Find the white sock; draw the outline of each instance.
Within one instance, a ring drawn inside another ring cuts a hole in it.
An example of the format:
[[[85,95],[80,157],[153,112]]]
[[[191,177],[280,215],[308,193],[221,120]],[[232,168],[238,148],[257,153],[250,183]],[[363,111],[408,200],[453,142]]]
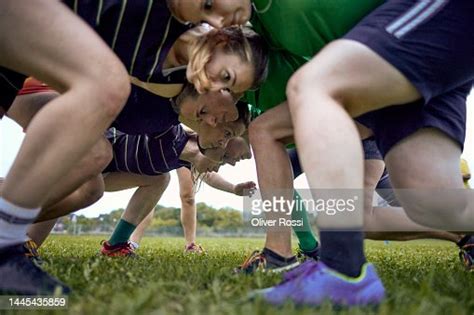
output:
[[[133,248],[135,250],[139,248],[139,243],[135,242],[130,240],[130,242],[129,240],[130,244]]]
[[[34,221],[40,212],[40,208],[34,209],[28,209],[15,205],[0,197],[0,248],[25,242],[28,238],[26,233],[29,227]]]

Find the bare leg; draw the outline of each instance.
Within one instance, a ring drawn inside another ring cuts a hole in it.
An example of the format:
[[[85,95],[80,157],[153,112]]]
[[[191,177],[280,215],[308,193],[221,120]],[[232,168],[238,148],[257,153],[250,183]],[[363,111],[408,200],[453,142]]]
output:
[[[112,158],[112,149],[110,143],[105,137],[101,137],[88,153],[68,175],[63,177],[54,185],[49,194],[49,198],[44,205],[44,209],[40,215],[40,222],[46,218],[56,218],[73,211],[78,210],[93,203],[101,197],[103,192],[103,182],[100,173],[108,164]],[[19,124],[26,130],[34,116],[51,100],[59,96],[58,92],[52,91],[23,95],[16,97],[7,115]],[[64,197],[68,200],[62,204],[66,207],[62,207],[60,202]],[[77,201],[71,200],[75,194]],[[53,212],[46,214],[44,213],[49,211]],[[85,187],[80,188],[81,184]],[[83,197],[86,200],[81,201]],[[81,197],[82,193],[86,194]]]
[[[29,1],[5,0],[0,4],[0,29],[5,31],[0,32],[0,41],[2,45],[0,52],[0,63],[17,71],[30,74],[47,83],[64,94],[50,102],[31,122],[22,147],[6,179],[2,197],[13,203],[26,208],[38,208],[46,202],[50,188],[82,158],[120,111],[128,96],[130,88],[128,76],[122,64],[106,45],[89,27],[59,2],[43,0],[36,1],[33,7]]]
[[[461,236],[453,233],[442,231],[437,231],[417,224],[408,217],[402,208],[398,207],[372,207],[372,203],[373,193],[379,179],[384,169],[385,165],[383,161],[379,160],[365,160],[365,174],[364,178],[365,194],[364,227],[366,238],[377,240],[391,240],[404,241],[427,238],[430,239],[440,239],[457,243],[461,238]]]
[[[142,221],[136,228],[130,237],[130,240],[135,243],[140,244],[146,230],[151,224],[153,220],[154,212],[154,207],[147,216]]]
[[[55,225],[57,221],[57,219],[54,219],[46,221],[40,223],[36,223],[30,226],[27,235],[35,242],[38,247],[42,246],[42,245],[51,232]]]
[[[40,222],[61,217],[68,214],[87,207],[93,204],[103,196],[104,188],[104,183],[102,175],[98,175],[86,182],[65,198],[56,203],[46,207],[45,209],[40,212],[36,222]]]
[[[394,187],[397,197],[409,217],[417,223],[439,229],[455,231],[456,226],[460,232],[469,231],[473,229],[474,216],[468,211],[473,208],[472,201],[472,191],[464,189],[462,179],[460,175],[459,166],[461,151],[457,143],[440,131],[433,129],[422,129],[402,141],[392,148],[385,158],[387,168],[391,176],[391,182]],[[417,177],[412,174],[419,174]]]
[[[169,174],[165,174],[158,176],[149,176],[127,173],[109,173],[105,178],[105,187],[106,191],[110,192],[122,190],[134,187],[138,187],[128,204],[122,218],[128,222],[136,226],[146,217],[155,206],[168,185],[170,179]]]
[[[64,215],[71,213],[89,206],[99,200],[103,194],[104,188],[103,180],[101,175],[98,175],[96,179],[91,180],[85,183],[78,189],[68,196],[56,204],[41,211],[37,221],[29,227],[27,234],[39,247],[41,246],[53,228],[58,218]]]
[[[195,194],[193,188],[194,185],[192,179],[191,173],[189,169],[185,168],[177,169],[177,173],[179,182],[181,203],[181,223],[183,227],[184,234],[186,246],[190,245],[196,242],[196,232],[197,220],[196,218],[197,214],[195,200]]]
[[[293,178],[290,161],[284,144],[290,139],[292,139],[293,131],[287,104],[284,103],[266,112],[251,123],[249,130],[249,138],[255,155],[259,185],[263,199],[270,200],[274,196],[278,198],[282,197],[286,200],[293,200]],[[291,240],[291,227],[267,228],[265,247],[272,250],[282,256],[287,257],[292,257]],[[288,217],[280,212],[268,212],[266,216],[267,220],[277,220],[281,217]]]
[[[359,136],[351,118],[371,110],[394,104],[400,104],[418,99],[419,95],[413,86],[393,67],[377,55],[361,44],[345,40],[339,40],[330,44],[292,77],[287,88],[287,93],[291,114],[295,128],[296,143],[300,153],[300,158],[312,189],[363,189],[363,157]],[[363,217],[361,211],[359,216],[351,219],[353,226],[362,226]],[[318,224],[324,224],[320,219]]]

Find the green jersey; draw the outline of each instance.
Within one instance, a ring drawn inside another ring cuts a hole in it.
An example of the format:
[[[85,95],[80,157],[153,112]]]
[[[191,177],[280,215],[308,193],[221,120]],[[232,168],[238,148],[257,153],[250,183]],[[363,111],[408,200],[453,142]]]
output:
[[[257,91],[248,91],[245,95],[246,100],[254,109],[252,114],[257,115],[286,101],[286,85],[293,73],[330,42],[343,36],[351,29],[364,17],[385,1],[382,0],[252,0],[255,10],[251,22],[254,29],[264,37],[270,47],[268,77]]]
[[[248,103],[258,108],[262,112],[274,107],[286,100],[286,84],[295,71],[309,60],[306,58],[293,55],[284,51],[276,50],[270,50],[269,54],[268,77],[259,88],[257,91],[246,91],[245,98]]]
[[[272,48],[283,49],[296,55],[312,57],[330,42],[343,36],[356,25],[359,21],[384,2],[384,0],[252,0],[255,9],[251,23],[260,34],[265,37]]]

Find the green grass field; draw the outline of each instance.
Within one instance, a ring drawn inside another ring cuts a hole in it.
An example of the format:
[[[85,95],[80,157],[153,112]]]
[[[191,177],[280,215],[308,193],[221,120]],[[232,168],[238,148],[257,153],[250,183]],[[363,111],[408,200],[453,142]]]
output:
[[[249,301],[244,298],[250,290],[274,285],[280,280],[278,275],[259,274],[252,276],[236,276],[231,273],[232,268],[240,264],[249,252],[262,246],[263,239],[248,239],[216,238],[199,240],[207,251],[207,256],[182,255],[183,240],[178,238],[146,238],[138,252],[139,259],[106,258],[97,256],[101,237],[78,237],[52,236],[41,250],[46,269],[70,285],[74,291],[69,300],[68,314],[197,314],[330,314],[337,312],[328,304],[317,309],[296,307],[290,303],[277,309],[261,301]],[[455,246],[444,242],[425,241],[421,242],[400,243],[390,242],[387,246],[382,242],[368,242],[366,246],[368,259],[376,265],[388,292],[388,297],[378,309],[358,308],[338,310],[337,314],[474,314],[474,273],[466,273],[459,263]]]

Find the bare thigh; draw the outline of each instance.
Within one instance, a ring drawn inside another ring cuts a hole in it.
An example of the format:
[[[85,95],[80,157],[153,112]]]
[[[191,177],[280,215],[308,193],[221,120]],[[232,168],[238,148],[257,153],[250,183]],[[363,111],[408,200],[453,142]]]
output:
[[[367,112],[395,104],[404,104],[419,99],[420,95],[413,85],[394,67],[366,46],[360,43],[349,40],[337,40],[328,45],[308,63],[294,74],[287,87],[287,94],[290,100],[299,95],[307,97],[324,93],[333,98],[344,107],[352,117],[356,117]],[[299,105],[292,102],[291,107],[296,107]]]

